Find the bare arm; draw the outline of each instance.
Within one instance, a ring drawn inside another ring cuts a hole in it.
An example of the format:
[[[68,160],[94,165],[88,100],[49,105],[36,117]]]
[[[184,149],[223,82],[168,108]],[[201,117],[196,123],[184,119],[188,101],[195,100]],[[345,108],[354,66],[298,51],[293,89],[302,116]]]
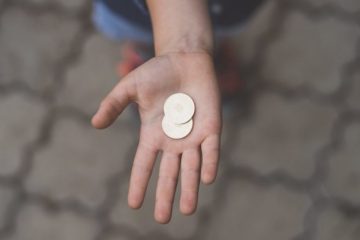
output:
[[[207,5],[207,0],[147,0],[148,7],[150,11],[153,27],[156,54],[160,55],[173,52],[197,52],[212,53],[213,47],[213,36]]]
[[[139,142],[132,167],[128,196],[128,203],[130,207],[136,209],[142,206],[148,184],[157,155],[161,151],[161,160],[156,192],[156,199],[154,217],[159,223],[167,223],[171,219],[173,203],[179,174],[181,174],[181,184],[180,211],[187,216],[194,213],[197,207],[200,180],[206,184],[212,183],[216,177],[218,166],[221,128],[221,120],[220,97],[212,60],[213,40],[206,0],[148,0],[154,31],[156,56],[145,63],[123,78],[101,103],[98,111],[91,121],[95,128],[105,128],[111,125],[130,102],[134,101],[138,104],[141,121]],[[196,106],[196,112],[193,119],[194,125],[190,134],[186,138],[174,140],[164,135],[161,126],[161,122],[164,116],[163,109],[164,102],[168,96],[177,92],[184,92],[192,97]]]

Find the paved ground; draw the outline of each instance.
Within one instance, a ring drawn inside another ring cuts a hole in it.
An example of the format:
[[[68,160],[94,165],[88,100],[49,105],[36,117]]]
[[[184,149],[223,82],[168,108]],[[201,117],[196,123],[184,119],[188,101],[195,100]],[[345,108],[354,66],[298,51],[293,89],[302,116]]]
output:
[[[117,81],[113,68],[118,59],[118,44],[110,42],[95,32],[90,23],[88,3],[84,0],[0,0],[0,239],[14,240],[163,239],[185,239],[302,240],[360,240],[360,2],[356,0],[269,1],[259,11],[239,37],[239,53],[243,60],[243,76],[248,82],[246,89],[239,100],[238,111],[225,120],[222,161],[218,179],[214,185],[201,188],[199,208],[196,214],[190,217],[180,216],[177,204],[172,222],[167,225],[157,225],[152,217],[154,200],[155,173],[143,208],[137,211],[127,208],[126,197],[131,162],[136,142],[138,127],[127,112],[110,130],[96,131],[89,126],[89,119],[101,99]]]

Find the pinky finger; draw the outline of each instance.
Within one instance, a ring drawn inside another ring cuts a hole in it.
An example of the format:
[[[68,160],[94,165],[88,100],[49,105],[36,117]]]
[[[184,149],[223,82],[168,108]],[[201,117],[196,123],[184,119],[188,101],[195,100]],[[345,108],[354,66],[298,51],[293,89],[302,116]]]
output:
[[[201,181],[205,184],[210,184],[214,182],[215,181],[218,169],[219,158],[220,146],[220,136],[218,135],[212,135],[204,140],[202,144],[201,143],[202,157],[201,177]]]

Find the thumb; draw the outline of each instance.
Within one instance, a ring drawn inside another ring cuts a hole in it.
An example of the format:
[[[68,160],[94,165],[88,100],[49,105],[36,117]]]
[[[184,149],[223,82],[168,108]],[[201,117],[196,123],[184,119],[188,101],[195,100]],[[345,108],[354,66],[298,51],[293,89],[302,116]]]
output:
[[[92,118],[91,122],[94,127],[100,129],[106,128],[112,124],[123,111],[129,103],[135,99],[136,95],[136,86],[134,79],[130,76],[133,74],[129,74],[129,75],[122,79],[113,89],[102,101],[97,112]]]

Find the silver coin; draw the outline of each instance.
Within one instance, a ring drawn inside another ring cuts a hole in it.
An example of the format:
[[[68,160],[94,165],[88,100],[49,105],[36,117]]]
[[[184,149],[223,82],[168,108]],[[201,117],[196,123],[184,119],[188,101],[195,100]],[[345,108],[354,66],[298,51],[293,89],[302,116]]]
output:
[[[172,122],[176,124],[180,124],[187,123],[193,116],[195,112],[195,106],[194,102],[191,97],[184,93],[175,93],[168,97],[164,104],[164,113]]]
[[[170,119],[165,115],[162,121],[162,128],[165,134],[169,137],[173,139],[181,139],[189,135],[192,130],[193,126],[193,120],[191,119],[187,122],[183,124],[177,124],[173,123],[171,119]]]

